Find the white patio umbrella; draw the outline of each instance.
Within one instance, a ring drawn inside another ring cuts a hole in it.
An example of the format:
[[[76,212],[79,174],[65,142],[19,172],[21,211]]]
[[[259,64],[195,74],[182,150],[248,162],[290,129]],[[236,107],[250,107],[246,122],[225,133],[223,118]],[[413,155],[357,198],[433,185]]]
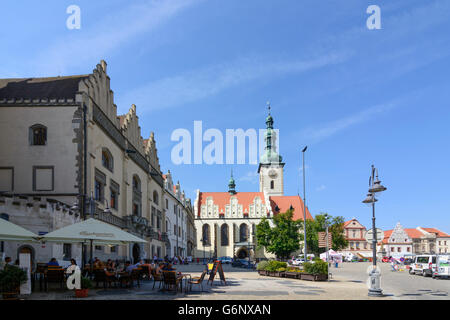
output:
[[[38,235],[37,235],[30,231],[18,225],[8,221],[0,218],[0,241],[20,241],[33,242],[37,242]]]
[[[92,260],[92,248],[93,244],[107,244],[116,245],[134,243],[146,243],[147,241],[133,235],[109,224],[96,219],[90,218],[90,219],[55,230],[40,237],[40,241],[49,242],[61,242],[65,243],[70,242],[83,242],[81,243],[89,242],[91,249],[91,262]]]

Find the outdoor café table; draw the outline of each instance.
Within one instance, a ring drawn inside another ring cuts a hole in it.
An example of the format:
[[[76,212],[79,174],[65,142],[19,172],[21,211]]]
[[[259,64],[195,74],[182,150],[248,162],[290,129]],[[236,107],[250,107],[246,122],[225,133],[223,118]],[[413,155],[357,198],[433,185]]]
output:
[[[187,281],[192,279],[191,274],[185,273],[179,273],[178,276],[182,278],[182,280],[183,282],[183,278],[185,282],[185,292],[187,293],[189,289],[188,283],[190,283]],[[181,285],[182,283],[181,281]]]

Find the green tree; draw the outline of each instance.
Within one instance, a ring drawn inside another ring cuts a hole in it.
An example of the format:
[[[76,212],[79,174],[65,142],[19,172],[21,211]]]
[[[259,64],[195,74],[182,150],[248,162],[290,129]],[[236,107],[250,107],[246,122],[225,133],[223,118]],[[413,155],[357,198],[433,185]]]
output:
[[[256,227],[256,236],[259,248],[261,247],[265,247],[266,251],[274,254],[279,258],[288,258],[291,252],[298,250],[300,246],[301,235],[299,231],[302,222],[293,220],[293,210],[289,210],[284,213],[278,214],[273,218],[274,227],[270,227],[269,221],[265,217]]]
[[[309,253],[313,253],[317,256],[326,250],[325,248],[319,248],[318,239],[318,232],[322,232],[326,230],[324,226],[326,221],[329,226],[329,233],[332,237],[332,247],[330,248],[336,251],[340,250],[344,248],[348,245],[348,241],[346,240],[343,232],[344,230],[344,218],[340,216],[333,217],[327,213],[323,213],[316,215],[314,221],[307,220],[306,224],[307,246],[307,250]]]

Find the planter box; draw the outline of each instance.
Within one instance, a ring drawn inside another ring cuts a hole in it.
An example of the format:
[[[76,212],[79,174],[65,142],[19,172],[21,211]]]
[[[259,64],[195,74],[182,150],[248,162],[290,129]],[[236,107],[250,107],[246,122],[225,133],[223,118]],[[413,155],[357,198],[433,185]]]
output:
[[[327,280],[327,275],[325,274],[321,274],[317,275],[305,273],[301,273],[301,280],[316,281],[323,281]]]
[[[264,276],[268,275],[267,274],[267,271],[265,270],[258,270],[258,274]]]
[[[300,277],[301,273],[297,272],[285,272],[285,277],[288,278],[300,279]]]

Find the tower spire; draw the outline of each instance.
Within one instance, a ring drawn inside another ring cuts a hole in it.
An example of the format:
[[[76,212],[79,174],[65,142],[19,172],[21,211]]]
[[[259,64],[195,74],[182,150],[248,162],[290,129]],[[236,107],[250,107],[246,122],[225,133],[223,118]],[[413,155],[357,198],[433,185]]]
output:
[[[231,175],[228,186],[229,188],[228,192],[231,194],[236,194],[235,187],[236,187],[234,178],[233,177],[233,172],[231,168]]]

